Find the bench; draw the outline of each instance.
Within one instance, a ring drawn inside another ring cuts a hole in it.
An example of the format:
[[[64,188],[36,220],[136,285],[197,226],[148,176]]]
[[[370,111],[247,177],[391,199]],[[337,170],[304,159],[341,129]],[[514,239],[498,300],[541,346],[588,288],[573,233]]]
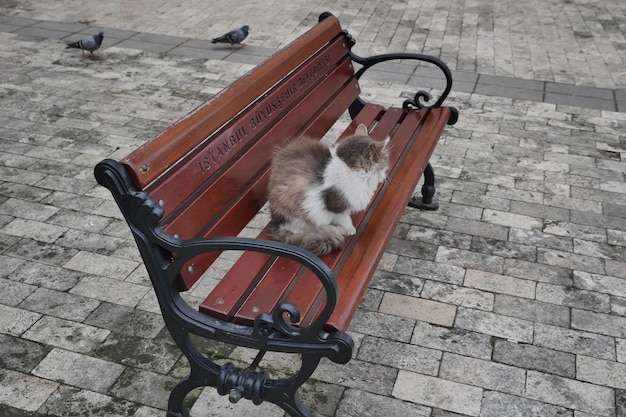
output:
[[[170,334],[189,361],[190,373],[170,392],[167,417],[190,416],[184,398],[196,387],[211,386],[234,402],[244,397],[258,404],[266,400],[284,409],[290,416],[313,417],[299,399],[297,390],[310,377],[323,357],[337,364],[347,363],[352,357],[353,341],[346,331],[407,204],[424,209],[436,209],[433,169],[428,161],[446,124],[456,123],[457,109],[441,106],[453,83],[449,69],[439,59],[425,55],[402,53],[363,58],[351,52],[354,41],[331,13],[324,13],[313,28],[155,138],[118,162],[107,158],[95,167],[96,180],[111,191],[132,232],[149,275]],[[278,146],[304,135],[320,139],[346,112],[351,118],[342,138],[352,133],[360,123],[369,127],[371,136],[380,140],[391,137],[389,180],[380,187],[367,210],[352,216],[357,233],[348,239],[345,249],[320,258],[300,248],[271,240],[264,229],[256,238],[240,237],[241,232],[264,207],[272,154]],[[428,94],[421,91],[397,108],[368,103],[360,97],[359,78],[373,65],[396,59],[423,61],[441,70],[447,84],[436,102],[427,107]],[[231,363],[219,364],[192,343],[199,337],[257,350],[259,354],[248,369],[239,368]],[[180,294],[193,287],[220,256],[231,251],[240,255],[202,302],[193,306]],[[287,378],[272,378],[266,370],[256,370],[261,357],[267,351],[300,355],[301,367]],[[423,173],[422,197],[412,197]]]

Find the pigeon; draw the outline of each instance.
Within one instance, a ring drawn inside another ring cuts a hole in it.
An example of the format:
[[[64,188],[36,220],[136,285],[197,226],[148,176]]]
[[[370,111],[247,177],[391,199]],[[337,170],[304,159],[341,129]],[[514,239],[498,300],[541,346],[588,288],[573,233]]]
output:
[[[211,43],[230,43],[232,50],[236,46],[244,46],[246,45],[241,43],[248,35],[250,28],[246,24],[240,28],[235,29],[223,35],[213,39]]]
[[[67,44],[66,49],[70,48],[74,48],[81,49],[83,57],[85,56],[85,51],[90,52],[91,56],[95,56],[93,52],[100,48],[103,40],[103,33],[102,31],[97,34],[99,35],[85,37],[75,42]]]

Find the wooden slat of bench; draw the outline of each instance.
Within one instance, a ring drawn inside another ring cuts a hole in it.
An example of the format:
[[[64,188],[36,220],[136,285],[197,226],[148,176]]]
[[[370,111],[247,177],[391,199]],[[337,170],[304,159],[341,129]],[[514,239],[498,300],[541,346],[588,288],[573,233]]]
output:
[[[197,146],[197,137],[206,138],[230,120],[249,104],[250,97],[258,97],[278,82],[289,72],[307,59],[334,38],[341,35],[341,27],[337,18],[331,16],[324,20],[246,75],[238,80],[210,101],[179,121],[151,142],[139,148],[121,161],[126,167],[133,180],[134,185],[139,189],[143,189],[179,160]]]
[[[265,272],[273,261],[273,256],[252,252],[244,254],[226,274],[200,306],[200,311],[223,320],[231,320],[238,309],[258,283],[261,276],[259,271]],[[383,110],[382,106],[374,105],[367,105],[358,115],[346,130],[346,134],[353,132],[358,124],[362,123],[369,126],[377,119]],[[282,271],[283,277],[287,277],[291,280],[295,278],[298,270]],[[273,292],[280,299],[287,286],[282,290]],[[257,238],[264,239],[269,239],[264,230]],[[267,301],[259,301],[259,304],[267,305]],[[299,265],[292,262],[295,267]],[[251,311],[254,306],[249,306]]]
[[[315,305],[316,295],[321,288],[319,281],[309,272],[305,272],[300,279],[313,280],[317,291],[312,293],[307,291],[300,294],[302,299],[295,299],[291,291],[285,290],[285,295],[278,292],[267,292],[260,290],[261,286],[251,293],[248,299],[242,306],[235,316],[235,322],[243,324],[250,324],[259,313],[259,306],[275,306],[284,299],[295,304],[300,310],[302,316],[307,318],[309,310]],[[386,112],[378,122],[374,130],[373,135],[379,139],[385,138],[396,125],[403,115],[403,111],[399,109],[391,109]],[[280,283],[284,279],[282,272],[277,269],[270,269],[264,278],[261,283],[268,287],[277,287],[274,282],[279,281]],[[329,267],[334,268],[340,267],[341,256],[344,252],[336,252],[323,257],[325,262]],[[353,219],[357,230],[366,212],[354,214]],[[297,288],[301,287],[300,280],[292,285]],[[348,248],[347,252],[351,252]]]
[[[238,190],[241,182],[246,180],[250,172],[256,172],[265,160],[269,158],[275,146],[280,145],[287,138],[294,136],[299,128],[297,123],[289,125],[285,122],[295,115],[295,109],[301,109],[297,119],[304,122],[316,112],[310,109],[319,109],[339,90],[343,88],[354,72],[343,39],[339,38],[313,56],[309,61],[282,81],[247,109],[230,121],[228,125],[207,139],[203,137],[197,138],[198,143],[203,143],[148,189],[151,197],[156,201],[164,201],[165,223],[173,223],[166,218],[186,199],[203,188],[204,184],[216,183],[227,188],[205,203],[204,218],[220,210]],[[196,225],[204,221],[194,215],[185,217],[188,229],[198,230]],[[258,166],[232,168],[240,164],[254,164]],[[281,126],[280,130],[268,131],[277,124]],[[252,152],[255,156],[251,161],[247,159]],[[255,101],[255,97],[249,96],[248,100]],[[177,232],[182,238],[184,232]],[[311,76],[311,71],[315,71],[315,76]],[[192,219],[199,219],[194,222],[188,222]],[[223,174],[225,168],[229,173]]]
[[[200,237],[217,236],[230,236],[235,235],[244,228],[256,212],[266,200],[267,182],[269,178],[269,165],[267,165],[257,175],[248,173],[249,177],[254,177],[254,182],[249,183],[247,190],[239,190],[238,197],[232,200],[226,211],[220,212],[220,217],[215,220],[213,226],[205,230]],[[313,113],[311,118],[307,120],[288,118],[293,125],[292,127],[307,132],[313,130],[327,131],[341,115],[352,101],[357,97],[360,91],[356,79],[351,79],[346,87],[339,90],[330,102],[318,108],[320,113]],[[190,271],[188,263],[181,271],[180,284],[181,289],[189,289],[204,271],[217,257],[220,253],[212,253],[193,260],[193,267]],[[251,160],[261,159],[266,162],[270,155],[259,156],[251,155]]]

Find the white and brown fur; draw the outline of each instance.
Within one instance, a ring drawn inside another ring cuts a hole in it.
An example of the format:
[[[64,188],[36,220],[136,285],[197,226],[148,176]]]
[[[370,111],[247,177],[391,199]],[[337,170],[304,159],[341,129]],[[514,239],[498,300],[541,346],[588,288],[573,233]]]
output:
[[[349,214],[366,209],[380,183],[385,180],[388,166],[388,141],[376,141],[368,136],[367,128],[360,124],[353,135],[331,146],[310,138],[301,138],[290,143],[276,153],[273,159],[269,185],[268,200],[271,213],[270,234],[278,240],[305,248],[318,255],[324,255],[343,248],[347,237],[357,233]]]

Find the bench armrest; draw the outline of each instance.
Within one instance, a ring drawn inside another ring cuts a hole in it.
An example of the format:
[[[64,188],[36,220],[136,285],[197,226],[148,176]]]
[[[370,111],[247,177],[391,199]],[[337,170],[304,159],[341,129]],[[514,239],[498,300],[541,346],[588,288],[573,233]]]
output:
[[[441,70],[446,80],[446,87],[435,103],[429,106],[425,105],[422,101],[428,102],[431,98],[430,94],[424,91],[419,91],[413,100],[406,100],[402,107],[413,106],[418,108],[431,107],[440,107],[447,97],[451,89],[453,82],[451,72],[446,64],[438,58],[428,55],[409,53],[394,53],[377,55],[364,58],[350,52],[351,59],[362,66],[355,74],[355,78],[360,78],[367,70],[377,64],[388,61],[395,60],[402,60],[406,59],[427,62],[435,65]]]
[[[171,266],[175,270],[179,270],[188,261],[194,257],[205,253],[227,251],[247,251],[258,252],[290,259],[300,264],[311,271],[318,279],[323,286],[327,297],[325,306],[313,324],[304,328],[292,326],[300,321],[300,313],[295,305],[288,303],[281,303],[272,314],[262,314],[256,319],[255,326],[261,331],[262,327],[270,325],[281,333],[293,337],[299,337],[310,330],[314,331],[322,327],[330,317],[338,301],[338,289],[336,279],[333,272],[320,258],[309,251],[293,245],[270,240],[227,236],[213,237],[183,241],[164,232],[160,228],[156,228],[156,234],[168,250],[177,253],[178,257]],[[291,323],[284,321],[286,312]]]
[[[352,349],[352,340],[347,334],[339,332],[334,335],[328,335],[323,328],[333,312],[338,300],[338,289],[334,274],[322,260],[310,252],[292,245],[266,240],[237,237],[216,237],[188,240],[182,240],[165,232],[158,225],[164,211],[144,192],[136,189],[124,167],[117,161],[106,159],[95,166],[95,176],[98,182],[110,190],[130,227],[149,274],[162,310],[169,312],[163,316],[176,321],[175,326],[203,336],[244,346],[258,348],[264,345],[272,350],[288,352],[300,352],[304,349],[317,350],[323,345],[327,356],[335,362],[344,363],[349,360]],[[311,325],[301,328],[294,325],[301,319],[297,307],[289,303],[281,303],[272,314],[261,314],[257,318],[252,329],[246,326],[241,326],[211,317],[191,308],[181,297],[178,290],[177,278],[185,263],[194,257],[209,252],[220,252],[227,250],[255,251],[288,258],[301,264],[313,272],[326,290],[327,300],[325,307]],[[176,254],[173,258],[166,253]],[[286,315],[291,323],[286,322]]]

